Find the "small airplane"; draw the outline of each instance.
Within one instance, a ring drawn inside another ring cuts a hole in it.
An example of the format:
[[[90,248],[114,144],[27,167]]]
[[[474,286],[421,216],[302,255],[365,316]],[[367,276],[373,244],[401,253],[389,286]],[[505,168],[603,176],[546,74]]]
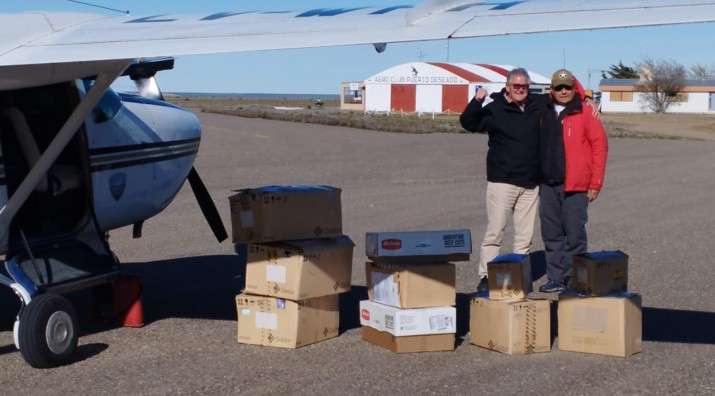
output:
[[[15,345],[32,367],[52,367],[69,362],[78,342],[77,314],[63,292],[109,285],[122,273],[119,261],[106,242],[110,230],[133,224],[135,237],[141,236],[142,223],[166,208],[188,178],[219,242],[227,235],[210,197],[193,166],[201,139],[201,125],[193,113],[164,101],[154,74],[173,67],[173,57],[194,54],[365,44],[372,44],[379,53],[390,43],[524,33],[706,22],[715,22],[715,1],[635,0],[587,0],[570,2],[545,0],[499,1],[429,0],[413,6],[329,8],[279,12],[222,12],[194,15],[115,16],[85,13],[32,12],[0,14],[0,254],[6,255],[0,283],[14,290],[22,303],[13,328]],[[109,86],[123,74],[136,82],[138,94],[117,93]]]

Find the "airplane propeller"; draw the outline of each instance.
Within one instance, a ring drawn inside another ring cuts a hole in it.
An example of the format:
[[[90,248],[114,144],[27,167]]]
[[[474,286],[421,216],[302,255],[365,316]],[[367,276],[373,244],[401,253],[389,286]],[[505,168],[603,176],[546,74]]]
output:
[[[174,63],[174,59],[170,57],[158,57],[156,58],[145,58],[134,62],[124,71],[123,75],[129,76],[134,82],[141,96],[164,101],[163,95],[154,77],[157,71],[173,69]],[[195,168],[193,166],[187,178],[190,184],[198,203],[218,242],[221,242],[228,237],[227,233],[218,211],[208,191]]]
[[[228,237],[227,233],[218,211],[208,191],[195,168],[196,167],[192,167],[187,178],[193,191],[199,205],[206,219],[218,242],[221,242]]]

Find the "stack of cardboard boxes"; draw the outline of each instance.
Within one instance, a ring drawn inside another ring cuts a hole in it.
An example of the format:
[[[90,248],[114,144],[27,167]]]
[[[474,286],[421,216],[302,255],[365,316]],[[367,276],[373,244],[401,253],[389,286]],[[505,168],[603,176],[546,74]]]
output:
[[[360,317],[363,339],[397,353],[454,350],[456,329],[456,288],[456,268],[452,261],[467,261],[471,252],[471,238],[469,230],[449,230],[445,231],[377,232],[366,234],[366,255],[371,261],[366,263],[366,280],[369,300],[360,301]]]
[[[603,251],[574,256],[571,289],[559,295],[558,312],[558,346],[560,350],[572,351],[625,357],[641,351],[642,327],[641,295],[628,292],[628,256],[620,251]]]
[[[238,343],[295,348],[338,336],[339,324],[339,304],[338,293],[349,291],[351,284],[353,244],[349,237],[342,235],[341,190],[327,186],[270,186],[261,188],[240,190],[230,198],[233,243],[248,244],[245,283],[245,289],[236,298],[238,317]]]
[[[470,342],[475,345],[508,354],[525,354],[549,351],[551,343],[550,332],[550,301],[542,299],[531,299],[526,297],[532,290],[532,281],[530,260],[528,255],[514,254],[502,254],[488,263],[489,290],[487,296],[474,296],[470,304]]]

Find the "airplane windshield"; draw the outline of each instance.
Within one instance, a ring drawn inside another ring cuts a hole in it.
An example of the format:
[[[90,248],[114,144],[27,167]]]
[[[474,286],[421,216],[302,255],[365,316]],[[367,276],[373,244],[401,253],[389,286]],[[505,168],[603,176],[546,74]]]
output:
[[[92,111],[92,118],[95,123],[102,123],[110,120],[115,117],[121,106],[121,100],[117,93],[110,88],[108,88]],[[94,79],[83,79],[84,87],[86,93],[92,87],[95,81]]]

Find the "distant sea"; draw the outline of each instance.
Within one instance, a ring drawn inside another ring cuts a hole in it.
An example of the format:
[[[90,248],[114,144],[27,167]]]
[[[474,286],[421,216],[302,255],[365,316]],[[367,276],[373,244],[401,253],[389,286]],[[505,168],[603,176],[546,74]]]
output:
[[[335,100],[339,100],[340,96],[337,94],[286,94],[264,93],[227,93],[181,92],[172,92],[166,94],[170,94],[188,97],[207,97],[230,98],[268,99],[289,99],[293,100],[310,99]]]

